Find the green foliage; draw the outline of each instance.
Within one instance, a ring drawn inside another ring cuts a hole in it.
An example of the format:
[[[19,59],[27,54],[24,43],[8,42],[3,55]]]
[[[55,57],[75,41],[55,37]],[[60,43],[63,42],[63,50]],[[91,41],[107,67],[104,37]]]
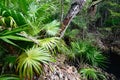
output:
[[[79,33],[79,29],[71,29],[73,30],[68,29],[65,34],[66,37],[70,37],[71,39],[75,39],[76,37]]]
[[[60,24],[58,21],[60,10],[60,0],[1,0],[0,5],[0,55],[1,61],[5,61],[3,62],[8,66],[9,64],[12,68],[17,62],[17,71],[18,71],[21,78],[22,79],[32,79],[34,75],[39,74],[43,72],[44,63],[45,64],[49,65],[49,62],[54,62],[54,60],[51,55],[52,52],[53,54],[62,53],[67,54],[71,60],[78,61],[76,60],[83,62],[91,64],[93,66],[98,66],[103,67],[106,59],[98,50],[98,49],[94,47],[87,41],[73,42],[69,41],[68,44],[70,44],[70,49],[68,49],[68,46],[66,46],[65,42],[58,37],[54,37],[57,33],[59,29]],[[79,29],[81,29],[86,30],[89,22],[90,21],[89,17],[87,13],[87,9],[90,5],[92,0],[87,0],[87,2],[85,6],[81,12],[72,22],[77,25],[77,29],[75,28],[74,28],[66,33],[66,36],[68,36],[74,40],[79,38],[75,36],[78,36],[80,32]],[[100,77],[97,71],[93,69],[82,69],[80,73],[84,75],[85,77],[94,79],[98,79],[98,75]],[[20,52],[24,52],[18,56],[19,52],[20,51],[16,51],[17,54],[11,54],[13,55],[12,57],[10,52],[8,57],[8,55],[8,53],[9,51],[3,48],[1,44],[2,44],[6,43],[12,47],[13,45],[18,47],[21,48]],[[64,13],[66,14],[70,6],[69,7],[70,0],[65,0],[64,3]],[[14,80],[18,79],[17,77],[1,76],[0,75],[0,79],[3,80],[10,79]],[[111,13],[112,17],[117,17],[119,16],[119,12],[114,11],[111,9],[109,10]],[[114,23],[111,24],[119,24],[118,23],[119,19],[114,18]],[[7,55],[3,60],[3,54]],[[30,49],[26,50],[25,51],[26,47],[30,48]],[[32,45],[28,43],[33,41]],[[39,47],[30,47],[34,45]],[[18,57],[16,62],[15,64],[16,56]],[[5,67],[3,63],[2,64],[3,69]],[[119,6],[116,4],[110,4],[112,5]],[[107,21],[111,23],[112,22],[107,20],[106,21],[107,24]],[[18,44],[20,44],[25,47],[22,47]],[[26,42],[29,44],[24,44],[24,42]],[[12,73],[14,73],[15,69]],[[104,78],[100,78],[101,80]]]
[[[53,1],[53,2],[46,0],[47,1],[42,0],[39,2],[36,0],[8,0],[10,1],[5,0],[1,0],[0,7],[0,39],[3,44],[6,43],[8,43],[8,45],[13,45],[18,47],[20,48],[22,47],[18,45],[20,44],[21,45],[21,42],[34,42],[37,46],[41,47],[39,48],[34,47],[29,50],[26,50],[22,48],[21,50],[25,50],[19,57],[18,55],[17,64],[18,64],[17,69],[18,70],[21,77],[28,78],[32,78],[35,73],[39,74],[42,72],[43,64],[48,64],[49,62],[53,62],[53,58],[51,57],[50,52],[54,53],[56,52],[54,48],[59,47],[60,43],[61,40],[59,38],[55,37],[49,38],[45,38],[48,36],[55,36],[59,28],[57,27],[61,24],[56,20],[55,16],[57,11],[56,8],[57,8],[55,4],[58,1]],[[14,61],[13,57],[9,56],[4,59],[5,63],[8,65],[12,63],[12,65],[15,64]],[[22,46],[26,46],[30,47],[30,45],[28,44],[22,44]],[[45,31],[46,33],[47,34],[43,34],[42,31]],[[40,39],[42,35],[43,37],[44,35],[44,39]],[[19,53],[19,51],[15,51],[18,53]],[[3,54],[0,55],[0,56],[1,57]],[[15,54],[14,54],[15,56],[17,55]],[[7,55],[7,50],[6,53]],[[6,61],[9,60],[11,61]],[[60,51],[60,48],[59,49]],[[2,59],[3,61],[3,58]]]
[[[2,18],[8,18],[6,17],[10,18],[9,17],[13,20],[14,20],[15,27],[16,26],[21,26],[26,24],[25,16],[20,12],[18,12],[14,10],[12,10],[8,8],[2,8],[0,5],[0,15],[4,17]],[[9,25],[5,25],[8,27],[9,27]]]
[[[62,40],[58,37],[53,37],[49,38],[41,39],[39,41],[39,46],[44,48],[47,49],[50,53],[55,54],[58,52],[61,53],[66,53],[67,51],[66,52],[67,48],[66,45],[63,40]]]
[[[5,61],[6,66],[11,65],[11,67],[17,63],[17,70],[19,73],[21,79],[32,79],[33,76],[37,74],[41,74],[43,71],[44,64],[50,65],[47,63],[52,62],[54,62],[54,60],[50,54],[51,53],[57,53],[57,51],[63,51],[64,45],[64,41],[63,41],[57,37],[46,38],[46,37],[55,36],[58,31],[59,28],[57,27],[61,24],[56,20],[56,14],[58,17],[58,12],[57,8],[58,4],[56,5],[54,4],[56,3],[60,3],[57,1],[52,1],[52,2],[48,0],[40,0],[40,2],[39,2],[36,0],[1,0],[0,7],[0,44],[8,43],[6,44],[10,45],[10,48],[14,46],[13,45],[18,47],[21,48],[21,46],[19,46],[19,44],[26,47],[30,47],[30,44],[27,45],[23,43],[26,42],[34,42],[35,44],[35,46],[40,46],[38,47],[33,47],[27,50],[23,49],[15,52],[18,54],[13,54],[13,56],[10,55],[11,53],[8,54],[11,56],[8,56],[0,61]],[[4,76],[6,77],[0,77],[0,79],[6,78],[7,79],[14,79],[14,77]],[[3,55],[2,50],[0,50],[1,54],[0,55],[1,58],[4,54]],[[19,57],[18,55],[19,51],[24,53],[22,53]],[[15,64],[16,56],[17,56],[18,57],[17,60],[17,61]],[[4,64],[2,64],[2,68],[5,68]],[[7,54],[7,56],[9,51],[4,52]],[[10,73],[14,73],[15,74],[14,70]],[[44,32],[45,30],[45,35],[43,32],[42,34],[42,30]],[[45,37],[40,37],[43,36]],[[43,38],[45,39],[40,39]],[[10,72],[9,70],[8,73]]]
[[[24,77],[29,79],[33,79],[32,78],[35,73],[39,74],[42,73],[43,64],[48,64],[50,62],[54,62],[54,60],[51,56],[48,51],[47,51],[42,48],[36,47],[34,47],[32,48],[28,50],[27,50],[20,55],[17,60],[18,65],[17,68],[18,72],[19,70],[19,75],[23,78]]]
[[[111,10],[109,10],[111,14],[112,17],[120,17],[120,13],[119,12],[115,12]]]
[[[72,42],[71,45],[71,50],[69,54],[67,55],[74,60],[75,59],[77,59],[82,62],[91,64],[92,66],[105,67],[105,65],[104,65],[106,61],[106,57],[101,54],[100,51],[99,51],[94,47],[87,41],[80,41],[76,42]]]
[[[20,80],[18,77],[10,75],[9,76],[7,75],[0,75],[0,80]]]
[[[2,65],[3,63],[2,72],[6,72],[5,71],[8,67],[12,73],[12,69],[13,71],[16,67],[16,65],[15,65],[17,57],[12,55],[8,55],[4,57],[3,61]]]
[[[53,20],[55,19],[52,18],[52,14],[53,16],[56,12],[55,5],[52,3],[44,1],[47,3],[41,4],[43,3],[37,4],[39,3],[32,2],[29,7],[28,16],[28,20],[27,20],[31,27],[30,31],[30,35],[32,32],[32,35],[34,35],[38,34],[41,30],[46,29],[43,27],[46,27],[47,33],[52,32],[49,30],[48,32],[48,26],[50,26],[49,29],[53,29],[53,27],[58,26],[58,24],[55,20],[55,23]],[[54,26],[52,25],[55,24]],[[35,11],[32,11],[33,10]]]
[[[104,25],[103,23],[102,26],[107,26],[108,27],[113,26],[120,25],[119,20],[120,22],[120,12],[119,7],[120,9],[119,1],[112,0],[110,1],[106,0],[108,1],[103,1],[105,2],[101,3],[101,5],[99,5],[99,10],[101,17],[103,20]]]
[[[39,42],[39,46],[40,46],[48,50],[48,51],[52,51],[54,54],[53,50],[54,51],[53,49],[59,44],[60,40],[58,37],[53,37],[51,38],[40,39]]]
[[[58,26],[61,24],[55,20],[53,21],[52,22],[45,25],[44,29],[45,29],[47,34],[51,36],[55,36],[57,33],[59,29]]]
[[[25,26],[22,27],[13,29],[14,30],[2,30],[0,34],[0,40],[4,41],[5,42],[13,45],[18,47],[20,47],[11,40],[14,40],[27,41],[29,42],[30,40],[19,35],[16,34],[22,31],[27,29],[23,27]]]
[[[55,10],[56,5],[55,7],[54,2],[52,3],[53,2],[44,1],[44,5],[41,1],[41,3],[36,2],[38,1],[26,0],[22,1],[20,0],[12,1],[10,0],[9,3],[10,4],[12,5],[7,6],[6,7],[3,3],[1,7],[0,5],[0,13],[1,13],[0,15],[4,17],[4,16],[6,17],[11,16],[15,21],[18,26],[21,26],[27,24],[29,26],[30,26],[28,30],[27,29],[27,33],[29,33],[31,35],[37,35],[45,25],[43,25],[49,23],[53,21],[53,19],[54,18],[50,17],[56,13],[56,8]],[[54,24],[53,22],[52,24]],[[4,4],[4,1],[3,2]]]
[[[16,27],[16,23],[14,19],[10,16],[9,17],[5,17],[1,18],[1,21],[3,22],[0,22],[4,25],[8,25],[5,27],[10,26],[11,28],[15,28]]]
[[[84,68],[80,70],[80,73],[83,79],[92,80],[106,80],[106,77],[104,75],[93,68]]]

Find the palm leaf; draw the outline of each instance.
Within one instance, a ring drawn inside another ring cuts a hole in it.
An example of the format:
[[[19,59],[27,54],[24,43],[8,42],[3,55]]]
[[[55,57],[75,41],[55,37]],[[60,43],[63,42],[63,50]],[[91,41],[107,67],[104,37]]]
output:
[[[10,75],[0,75],[0,80],[20,80],[20,78],[16,77],[18,76]]]
[[[28,27],[25,27],[28,25],[24,25],[22,26],[18,27],[20,28],[15,28],[11,30],[4,30],[0,32],[0,36],[8,35],[12,35],[18,33],[22,31],[24,31],[28,29]]]
[[[82,77],[84,77],[88,79],[98,80],[97,73],[96,75],[96,70],[92,68],[87,68],[85,69],[81,69],[80,74],[81,72]]]
[[[50,54],[49,53],[49,52],[42,48],[36,48],[34,47],[29,50],[27,50],[18,57],[17,61],[18,63],[17,70],[19,70],[19,73],[21,77],[25,76],[29,78],[32,78],[34,73],[40,74],[42,72],[42,68],[43,68],[42,64],[48,64],[48,62],[53,62],[54,61]]]
[[[105,68],[106,59],[107,59],[104,55],[103,56],[99,50],[91,45],[90,42],[82,41],[78,41],[76,42],[72,42],[71,45],[71,50],[70,48],[71,52],[67,55],[71,57],[69,58],[80,60],[78,61],[82,61],[87,62],[87,63],[92,65],[93,66],[98,66],[103,68],[104,66]]]
[[[19,46],[8,39],[4,38],[1,38],[2,41],[3,39],[3,41],[15,46],[19,47]]]
[[[14,77],[0,77],[0,80],[20,80],[20,78]]]
[[[56,37],[51,37],[53,38],[49,38],[41,39],[39,41],[39,46],[40,46],[48,50],[48,51],[52,51],[53,54],[54,52],[54,48],[60,44],[60,38]]]
[[[10,16],[12,16],[19,27],[20,26],[25,25],[27,23],[25,17],[21,12],[17,12],[14,10],[9,10]]]
[[[100,72],[99,72],[93,68],[82,68],[80,71],[80,73],[83,79],[85,79],[90,80],[88,79],[97,80],[106,80],[106,79],[105,75]]]
[[[1,31],[0,36],[0,40],[1,40],[12,45],[16,46],[20,48],[17,44],[16,44],[11,40],[18,40],[30,42],[33,41],[29,39],[19,35],[17,35],[17,33],[27,29],[28,28],[24,28],[20,27],[22,28],[16,28],[12,30],[5,30]]]
[[[6,36],[0,37],[0,39],[7,39],[16,40],[27,41],[31,41],[29,39],[22,37],[13,35],[10,35]]]
[[[45,25],[44,29],[45,29],[47,34],[51,36],[55,36],[58,32],[59,28],[57,27],[61,24],[55,20],[50,23]]]

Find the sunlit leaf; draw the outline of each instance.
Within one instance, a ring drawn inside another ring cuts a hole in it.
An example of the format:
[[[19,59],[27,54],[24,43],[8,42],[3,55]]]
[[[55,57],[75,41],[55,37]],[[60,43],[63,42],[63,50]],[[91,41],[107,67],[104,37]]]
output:
[[[37,47],[39,48],[34,47],[32,48],[28,50],[27,50],[21,54],[18,58],[17,63],[18,63],[17,70],[18,70],[21,77],[24,77],[25,76],[29,78],[32,78],[35,73],[39,74],[42,73],[42,68],[43,68],[42,64],[48,64],[49,62],[53,62],[54,60],[49,53],[49,52],[42,48]]]

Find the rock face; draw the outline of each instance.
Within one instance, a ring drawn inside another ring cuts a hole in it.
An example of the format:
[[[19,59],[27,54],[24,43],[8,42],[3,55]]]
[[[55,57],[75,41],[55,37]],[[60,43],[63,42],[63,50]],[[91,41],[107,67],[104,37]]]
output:
[[[82,80],[80,75],[77,70],[74,66],[69,66],[69,65],[64,63],[65,59],[65,56],[64,55],[60,55],[55,59],[58,60],[54,63],[50,63],[49,65],[51,66],[45,65],[44,66],[44,73],[46,73],[40,76],[42,77],[38,77],[40,78],[36,80]]]
[[[43,76],[43,80],[81,80],[80,77],[80,76],[75,67],[67,65],[58,64],[54,63],[49,64],[53,66],[49,67],[48,67],[46,64],[44,68],[45,70],[45,75]]]

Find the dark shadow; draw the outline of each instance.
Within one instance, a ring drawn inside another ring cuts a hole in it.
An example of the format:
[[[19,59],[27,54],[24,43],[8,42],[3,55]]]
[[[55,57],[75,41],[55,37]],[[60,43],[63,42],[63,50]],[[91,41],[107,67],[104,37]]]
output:
[[[109,58],[109,62],[111,63],[108,64],[108,68],[105,70],[109,73],[113,74],[118,78],[116,79],[120,80],[120,55],[119,55],[115,53],[110,53]]]

